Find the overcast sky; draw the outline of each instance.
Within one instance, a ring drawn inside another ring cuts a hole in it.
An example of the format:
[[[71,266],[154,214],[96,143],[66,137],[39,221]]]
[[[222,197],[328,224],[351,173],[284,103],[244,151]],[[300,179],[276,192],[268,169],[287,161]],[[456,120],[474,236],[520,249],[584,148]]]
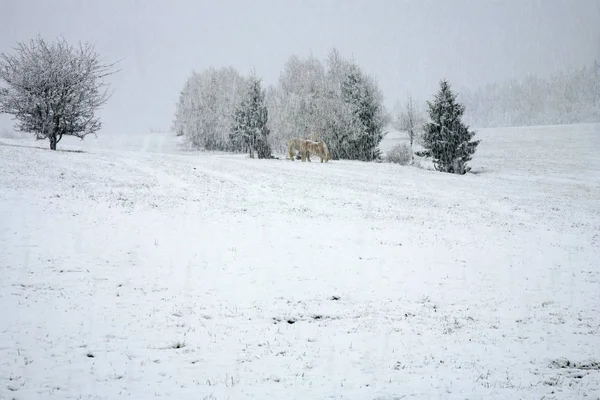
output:
[[[122,59],[120,73],[110,78],[115,92],[103,111],[104,129],[117,132],[139,132],[170,127],[177,99],[184,82],[194,68],[199,71],[210,66],[233,66],[245,75],[254,68],[267,85],[275,82],[285,62],[291,55],[306,56],[311,54],[323,60],[332,47],[336,46],[344,56],[353,57],[365,71],[376,78],[390,107],[409,92],[420,100],[428,99],[435,90],[441,77],[449,79],[455,88],[471,87],[532,73],[543,75],[569,67],[580,67],[600,58],[600,0],[263,0],[96,0],[0,0],[0,52],[9,52],[16,41],[30,40],[38,33],[50,40],[61,34],[68,40],[91,40],[108,62]],[[0,127],[12,126],[10,118],[1,117]]]

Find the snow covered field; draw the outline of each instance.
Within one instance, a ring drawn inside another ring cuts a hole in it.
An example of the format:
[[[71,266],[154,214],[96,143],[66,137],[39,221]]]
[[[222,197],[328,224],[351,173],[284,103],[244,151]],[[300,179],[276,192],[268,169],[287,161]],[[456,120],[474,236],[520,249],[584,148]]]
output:
[[[209,154],[181,150],[175,138],[159,134],[118,137],[105,134],[84,141],[63,139],[58,149],[83,150],[50,152],[46,142],[0,137],[0,399],[148,399],[156,397],[180,399],[442,399],[599,399],[600,391],[600,125],[569,126],[480,130],[481,144],[472,164],[477,174],[458,176],[388,164],[333,161],[327,164],[248,159],[245,155]]]

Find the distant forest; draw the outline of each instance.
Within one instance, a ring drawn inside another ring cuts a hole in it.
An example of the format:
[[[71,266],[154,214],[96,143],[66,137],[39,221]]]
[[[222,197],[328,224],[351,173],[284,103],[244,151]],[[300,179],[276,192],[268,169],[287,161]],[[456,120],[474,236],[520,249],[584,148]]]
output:
[[[600,63],[596,61],[590,65],[580,69],[565,71],[546,78],[542,78],[530,75],[521,80],[513,80],[500,84],[491,84],[473,91],[463,90],[459,97],[466,107],[465,121],[476,127],[491,127],[566,124],[577,123],[600,122]]]

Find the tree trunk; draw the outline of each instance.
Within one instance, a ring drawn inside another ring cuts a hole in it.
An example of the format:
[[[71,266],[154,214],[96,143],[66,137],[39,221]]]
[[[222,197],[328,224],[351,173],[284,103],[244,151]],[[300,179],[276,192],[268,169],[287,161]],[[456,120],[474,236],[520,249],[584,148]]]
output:
[[[54,121],[54,127],[51,133],[50,134],[50,149],[52,150],[56,150],[57,144],[60,140],[62,138],[62,134],[60,134],[60,138],[59,139],[58,135],[60,131],[59,129],[60,117],[55,114],[53,119]]]
[[[49,136],[50,142],[50,149],[55,151],[56,150],[57,142],[57,137],[53,134]]]
[[[464,164],[461,159],[455,159],[452,166],[453,170],[452,172],[455,174],[463,175],[465,173],[464,170]]]
[[[410,139],[410,143],[411,159],[411,163],[414,163],[414,156],[413,145],[414,133],[411,129],[409,132]]]

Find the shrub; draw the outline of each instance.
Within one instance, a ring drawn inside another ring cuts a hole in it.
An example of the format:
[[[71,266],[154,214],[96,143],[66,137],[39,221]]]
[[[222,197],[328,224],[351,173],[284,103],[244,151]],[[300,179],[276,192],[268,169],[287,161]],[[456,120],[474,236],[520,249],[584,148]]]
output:
[[[405,143],[400,143],[392,148],[386,155],[386,160],[389,162],[398,164],[403,165],[407,165],[411,162],[412,158],[412,152],[409,145]]]

